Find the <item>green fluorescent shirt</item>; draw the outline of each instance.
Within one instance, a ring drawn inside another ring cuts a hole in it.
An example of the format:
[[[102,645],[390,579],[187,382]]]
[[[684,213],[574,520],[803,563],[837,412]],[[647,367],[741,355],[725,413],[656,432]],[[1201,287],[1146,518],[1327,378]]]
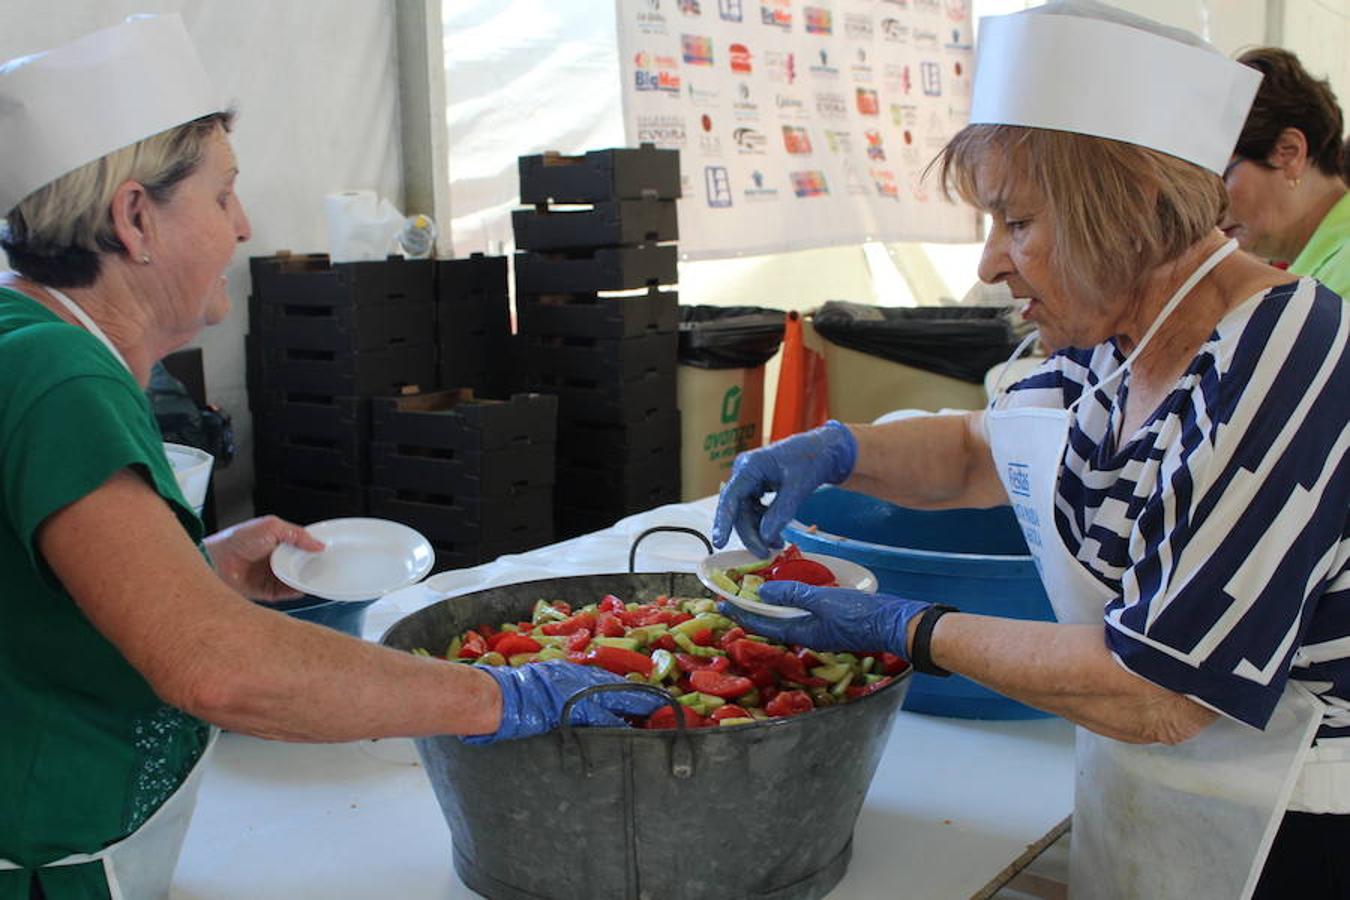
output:
[[[148,402],[128,371],[92,334],[62,321],[31,298],[0,288],[0,623],[0,858],[32,868],[75,852],[93,852],[136,829],[178,786],[205,748],[206,725],[159,700],[149,685],[83,615],[37,552],[36,531],[50,515],[96,489],[117,471],[131,466],[169,503],[194,542],[200,542],[202,525],[179,491]],[[51,898],[107,896],[98,866],[44,870],[40,876]],[[27,900],[30,871],[0,871],[0,900]]]
[[[1350,193],[1346,193],[1324,218],[1309,241],[1289,267],[1289,271],[1294,274],[1314,277],[1345,299],[1350,299],[1350,239]]]

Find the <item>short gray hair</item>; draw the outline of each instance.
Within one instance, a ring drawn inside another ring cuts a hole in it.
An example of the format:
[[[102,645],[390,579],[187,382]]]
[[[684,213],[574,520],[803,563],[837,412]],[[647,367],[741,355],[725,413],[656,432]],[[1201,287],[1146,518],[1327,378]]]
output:
[[[201,164],[207,143],[217,127],[230,130],[235,114],[229,109],[179,125],[108,154],[55,179],[26,197],[8,214],[0,228],[0,246],[7,252],[12,268],[29,279],[58,288],[87,286],[96,282],[101,270],[100,253],[126,253],[114,231],[110,208],[113,195],[128,180],[142,184],[154,202],[167,203],[178,183],[192,174]]]

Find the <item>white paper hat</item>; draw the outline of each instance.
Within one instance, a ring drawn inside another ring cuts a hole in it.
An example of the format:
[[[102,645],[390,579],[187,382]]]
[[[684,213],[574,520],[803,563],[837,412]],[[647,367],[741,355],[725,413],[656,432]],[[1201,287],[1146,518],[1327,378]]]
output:
[[[1195,36],[1090,0],[1074,0],[1040,6],[1024,12],[980,19],[970,123],[1018,125],[1092,135],[1152,148],[1221,174],[1228,162],[1261,79],[1259,72],[1229,59]]]
[[[139,16],[53,49],[0,64],[0,215],[4,215],[31,193],[72,170],[167,129],[224,108],[178,15]]]

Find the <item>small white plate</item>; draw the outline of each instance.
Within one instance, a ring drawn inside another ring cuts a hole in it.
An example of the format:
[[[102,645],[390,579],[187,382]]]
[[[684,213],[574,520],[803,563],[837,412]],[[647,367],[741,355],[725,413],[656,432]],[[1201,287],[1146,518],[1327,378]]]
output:
[[[774,605],[745,599],[728,594],[714,584],[711,578],[711,571],[730,569],[756,562],[761,559],[750,551],[741,549],[716,552],[702,559],[696,573],[704,586],[714,593],[741,608],[767,617],[782,618],[793,618],[808,614],[800,608]],[[832,571],[839,586],[870,594],[876,592],[878,585],[877,577],[867,568],[846,559],[812,553],[802,553],[803,558],[822,564]]]
[[[307,526],[309,533],[327,545],[323,551],[309,552],[285,543],[275,548],[270,557],[272,572],[286,585],[310,595],[335,601],[359,601],[372,599],[420,581],[430,571],[435,555],[428,540],[413,529],[397,522],[373,518],[341,518],[324,521]]]

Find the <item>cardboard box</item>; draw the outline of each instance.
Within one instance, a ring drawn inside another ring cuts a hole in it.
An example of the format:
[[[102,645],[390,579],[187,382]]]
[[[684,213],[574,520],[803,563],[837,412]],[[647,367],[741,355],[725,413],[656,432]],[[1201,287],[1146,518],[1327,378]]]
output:
[[[677,395],[681,421],[681,499],[686,501],[716,494],[722,484],[729,476],[732,463],[738,453],[761,446],[764,441],[764,367],[733,369],[707,369],[681,365],[677,367]]]

